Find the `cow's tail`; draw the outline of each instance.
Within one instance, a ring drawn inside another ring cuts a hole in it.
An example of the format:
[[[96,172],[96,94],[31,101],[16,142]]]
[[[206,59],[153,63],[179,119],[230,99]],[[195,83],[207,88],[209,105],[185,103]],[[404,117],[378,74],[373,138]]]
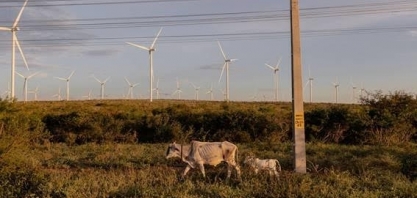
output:
[[[274,160],[276,161],[276,166],[278,167],[278,171],[281,172],[281,166],[278,160]]]

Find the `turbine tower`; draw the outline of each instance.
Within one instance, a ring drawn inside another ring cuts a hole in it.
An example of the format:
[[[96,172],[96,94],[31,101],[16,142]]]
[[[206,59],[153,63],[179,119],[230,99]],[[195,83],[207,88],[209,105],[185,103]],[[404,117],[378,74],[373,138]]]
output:
[[[352,92],[352,103],[357,103],[355,102],[356,98],[356,91],[357,87],[351,80]]]
[[[18,38],[17,40],[16,32],[19,31],[18,23],[19,23],[21,16],[25,7],[26,7],[28,0],[26,0],[18,15],[13,24],[12,27],[0,27],[0,30],[7,31],[11,31],[12,35],[12,43],[11,62],[11,90],[10,95],[11,99],[15,97],[15,50],[16,46],[17,46],[19,50],[27,69],[29,70],[27,62],[19,43]]]
[[[104,98],[104,88],[105,84],[109,79],[110,78],[109,76],[106,80],[102,81],[101,81],[94,76],[93,77],[96,81],[100,83],[101,87],[101,92],[100,93],[102,101]]]
[[[195,86],[191,81],[190,83],[193,87],[195,90],[195,100],[199,100],[199,91],[200,87]]]
[[[139,86],[139,83],[133,84],[132,85],[126,77],[125,78],[125,79],[129,86],[128,92],[126,96],[126,98],[130,97],[130,99],[133,99],[133,94],[134,96],[133,92],[133,88],[137,86],[138,84]]]
[[[160,98],[159,85],[159,78],[157,79],[156,88],[155,86],[154,90],[156,93],[156,99],[159,99]]]
[[[70,93],[69,89],[69,85],[70,79],[74,73],[76,71],[72,71],[72,73],[67,77],[69,78],[54,77],[55,78],[61,80],[66,81],[66,101],[69,101],[69,91]]]
[[[265,65],[269,67],[273,72],[274,78],[275,94],[275,101],[278,101],[278,92],[279,86],[278,81],[279,83],[278,79],[278,75],[279,67],[281,60],[281,58],[280,58],[277,63],[275,67],[273,67],[270,65],[266,63]]]
[[[154,76],[153,71],[153,53],[156,49],[155,48],[155,44],[162,30],[162,28],[160,28],[159,33],[158,31],[157,35],[149,48],[144,46],[138,45],[130,42],[126,42],[126,43],[131,45],[148,51],[149,55],[150,69],[150,88],[149,90],[150,94],[150,102],[152,102],[153,98],[153,80]]]
[[[212,83],[210,87],[210,88],[206,93],[206,94],[210,94],[210,100],[213,100],[214,99],[213,90]]]
[[[34,95],[34,101],[37,101],[38,100],[39,86],[37,86],[36,89],[29,91],[29,93],[33,93]]]
[[[230,98],[229,91],[229,64],[232,62],[238,60],[236,59],[231,59],[227,58],[227,57],[224,52],[219,41],[218,40],[218,44],[219,46],[225,62],[222,68],[222,71],[219,80],[219,84],[220,82],[224,71],[226,68],[226,100],[228,103]]]
[[[308,68],[309,73],[309,77],[307,82],[305,86],[304,85],[304,89],[308,84],[310,89],[309,98],[309,102],[312,103],[313,87],[313,81],[315,79],[311,76],[310,65]]]
[[[334,82],[332,83],[335,89],[335,103],[338,103],[338,95],[339,83],[337,78],[336,77],[336,82]]]
[[[15,73],[17,74],[24,79],[23,92],[24,97],[24,101],[27,102],[27,96],[28,92],[27,87],[27,83],[29,79],[38,74],[38,72],[32,74],[28,76],[24,76],[21,74],[17,72]]]
[[[177,89],[174,91],[172,95],[178,94],[178,99],[180,100],[181,99],[181,95],[182,91],[181,92],[180,84],[178,78],[176,80],[177,85]]]
[[[60,102],[62,98],[61,95],[61,89],[59,86],[58,93],[53,95],[52,97],[57,97],[57,98]]]

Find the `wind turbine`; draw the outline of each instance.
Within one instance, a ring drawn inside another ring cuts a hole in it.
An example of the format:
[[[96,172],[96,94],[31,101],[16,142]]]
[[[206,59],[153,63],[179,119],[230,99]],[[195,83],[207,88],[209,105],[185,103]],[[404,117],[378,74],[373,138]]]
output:
[[[236,59],[231,59],[227,58],[223,50],[219,41],[218,40],[218,44],[219,46],[225,62],[222,68],[222,71],[219,80],[219,84],[220,82],[224,71],[226,68],[226,101],[229,102],[229,70],[229,64],[232,62],[238,60]]]
[[[29,91],[29,93],[33,93],[34,95],[34,101],[37,101],[38,100],[39,86],[37,86],[36,89]]]
[[[213,100],[214,99],[213,92],[213,88],[211,83],[210,89],[206,92],[206,94],[210,94],[210,100]]]
[[[182,91],[181,92],[180,84],[178,78],[176,80],[177,85],[177,89],[174,91],[172,95],[178,94],[178,99],[181,99],[181,95]]]
[[[309,73],[309,77],[307,82],[305,86],[304,85],[304,89],[308,84],[310,89],[309,98],[309,102],[312,103],[313,86],[313,80],[315,79],[311,76],[310,65],[308,68]]]
[[[352,87],[352,103],[355,103],[356,96],[355,92],[356,92],[357,87],[353,82],[351,77],[351,82],[350,83]]]
[[[194,87],[195,91],[195,99],[198,100],[199,100],[199,91],[200,87],[195,86],[191,81],[190,84]]]
[[[17,74],[24,79],[23,91],[24,99],[25,103],[27,100],[27,95],[28,91],[27,88],[27,84],[28,80],[39,73],[40,72],[36,72],[28,76],[25,76],[17,72],[15,73]]]
[[[334,82],[332,83],[335,89],[335,103],[338,103],[338,95],[339,83],[337,78],[336,77],[336,82]]]
[[[52,97],[57,97],[57,98],[60,102],[62,100],[61,93],[61,89],[59,86],[58,93],[53,95]]]
[[[15,97],[15,52],[16,44],[18,48],[25,64],[27,69],[29,70],[27,62],[19,43],[18,38],[17,40],[16,32],[20,30],[19,29],[18,24],[24,9],[27,4],[28,0],[26,0],[18,15],[13,24],[12,27],[0,27],[0,30],[7,31],[11,31],[12,33],[12,43],[11,62],[11,92],[10,97],[13,98]]]
[[[72,72],[69,76],[68,78],[54,77],[55,78],[61,80],[66,81],[66,101],[69,101],[69,91],[70,93],[69,88],[69,83],[70,79],[74,73],[76,71],[72,71]]]
[[[360,98],[364,97],[363,96],[363,92],[367,93],[363,85],[363,81],[361,84],[360,93]]]
[[[125,78],[125,79],[129,86],[128,92],[126,98],[129,97],[131,98],[129,99],[133,99],[133,94],[134,96],[133,92],[133,88],[137,86],[138,84],[139,86],[139,83],[133,84],[132,85],[126,77]]]
[[[275,100],[278,101],[278,87],[279,89],[278,84],[279,86],[278,81],[278,77],[279,65],[281,61],[281,57],[274,68],[270,65],[266,63],[265,65],[269,67],[273,72],[274,78],[275,94]]]
[[[156,87],[154,89],[155,93],[156,91],[156,96],[157,98],[155,99],[159,99],[160,98],[159,85],[159,79],[158,77]]]
[[[10,92],[11,94],[10,89],[10,81],[8,84],[8,89],[5,91],[4,91],[2,95],[3,95],[3,98],[5,94],[7,98],[10,99]]]
[[[93,75],[92,77],[98,82],[99,82],[101,86],[101,90],[100,95],[101,93],[101,98],[103,101],[104,97],[104,88],[105,84],[109,79],[110,78],[109,76],[106,80],[102,81],[101,81],[98,79]]]
[[[222,93],[223,99],[224,100],[226,100],[227,95],[226,97],[227,94],[226,91],[225,91],[221,89],[218,90]]]
[[[138,45],[130,42],[126,42],[126,43],[136,47],[140,48],[144,50],[147,50],[149,54],[150,70],[150,89],[149,88],[150,96],[150,102],[152,102],[153,98],[153,80],[154,76],[153,71],[153,53],[156,49],[155,48],[155,44],[163,28],[160,28],[159,33],[158,31],[157,35],[149,48],[144,46]]]
[[[84,98],[88,98],[86,99],[91,100],[91,95],[92,91],[90,88],[90,92],[89,90],[88,95],[84,96],[82,97]]]

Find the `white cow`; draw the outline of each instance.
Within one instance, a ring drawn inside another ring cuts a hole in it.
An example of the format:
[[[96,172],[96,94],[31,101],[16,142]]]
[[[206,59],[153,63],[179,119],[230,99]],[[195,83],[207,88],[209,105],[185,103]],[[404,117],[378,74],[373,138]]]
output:
[[[178,157],[188,164],[183,173],[183,178],[191,168],[199,167],[204,177],[205,177],[204,163],[215,166],[224,161],[228,164],[227,179],[229,179],[231,175],[232,167],[236,170],[238,178],[240,179],[240,169],[237,160],[238,149],[236,145],[226,141],[222,142],[209,142],[191,141],[191,145],[183,145],[175,143],[175,142],[169,145],[166,154],[166,158]]]
[[[267,170],[272,177],[273,173],[277,178],[279,178],[279,174],[278,171],[281,172],[281,166],[278,160],[276,159],[262,159],[256,158],[253,156],[247,156],[245,159],[244,163],[249,165],[255,172],[255,174],[257,174],[259,170]],[[278,166],[278,170],[277,172],[277,168]]]

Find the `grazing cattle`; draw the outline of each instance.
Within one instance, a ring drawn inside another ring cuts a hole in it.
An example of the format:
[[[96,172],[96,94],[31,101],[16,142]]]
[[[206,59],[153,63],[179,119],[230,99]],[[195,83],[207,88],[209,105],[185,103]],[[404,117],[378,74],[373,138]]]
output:
[[[279,174],[278,171],[281,172],[281,166],[278,160],[276,159],[262,159],[256,158],[253,156],[247,156],[245,159],[244,163],[249,165],[255,172],[255,174],[257,174],[259,170],[267,170],[272,177],[273,173],[277,178],[279,178]],[[277,172],[277,168],[278,166],[278,170]]]
[[[204,163],[205,164],[211,165],[215,166],[224,161],[228,164],[227,179],[229,179],[231,175],[232,167],[236,170],[238,178],[240,179],[240,169],[237,160],[238,149],[236,145],[226,141],[222,142],[209,142],[191,141],[191,145],[184,145],[173,143],[169,145],[166,154],[166,158],[180,157],[187,165],[183,173],[183,177],[185,177],[188,171],[192,168],[199,167],[204,177],[205,177]]]

